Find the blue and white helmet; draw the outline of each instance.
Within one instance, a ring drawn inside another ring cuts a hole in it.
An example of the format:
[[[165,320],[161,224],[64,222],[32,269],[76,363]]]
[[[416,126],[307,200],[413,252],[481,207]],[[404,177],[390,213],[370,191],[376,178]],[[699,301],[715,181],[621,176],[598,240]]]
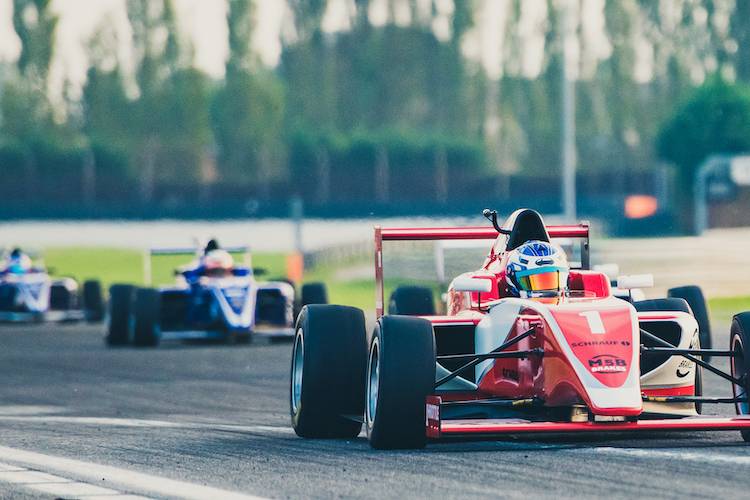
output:
[[[505,277],[510,291],[515,295],[521,297],[529,297],[538,294],[555,293],[559,295],[567,285],[569,267],[566,256],[563,250],[557,246],[547,242],[534,240],[527,242],[510,252],[507,260]]]

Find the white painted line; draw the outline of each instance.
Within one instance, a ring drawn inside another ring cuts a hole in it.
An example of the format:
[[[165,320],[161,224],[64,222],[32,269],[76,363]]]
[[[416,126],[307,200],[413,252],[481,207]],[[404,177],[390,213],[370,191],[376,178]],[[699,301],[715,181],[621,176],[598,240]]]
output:
[[[606,447],[593,448],[595,452],[611,455],[645,458],[649,458],[661,460],[675,460],[705,463],[739,465],[750,465],[750,456],[734,455],[703,451],[676,451],[649,449],[617,448]],[[576,449],[575,452],[582,451],[589,452],[589,449]]]
[[[122,427],[190,429],[207,430],[217,430],[266,434],[270,433],[291,435],[295,432],[291,427],[285,426],[251,425],[247,426],[243,425],[216,423],[171,422],[158,420],[98,417],[50,416],[0,416],[0,421],[21,421],[27,423],[54,423]]]
[[[153,500],[146,497],[135,495],[119,494],[115,496],[109,495],[87,495],[83,500]]]
[[[0,471],[21,471],[26,469],[23,469],[23,468],[7,464],[4,464],[0,463]]]
[[[70,480],[42,472],[22,469],[18,471],[12,471],[0,472],[0,481],[15,484],[30,484],[71,482]]]
[[[133,419],[98,417],[79,417],[57,416],[27,416],[23,417],[13,416],[0,416],[0,421],[16,421],[50,423],[65,423],[89,425],[106,426],[135,427],[166,428],[184,428],[186,424],[155,420]]]
[[[0,405],[0,415],[10,416],[31,415],[41,415],[55,413],[62,413],[66,408],[59,406],[26,405]]]
[[[28,485],[28,488],[37,491],[54,495],[57,497],[72,498],[87,497],[93,495],[101,496],[106,495],[111,499],[118,498],[119,492],[115,490],[80,482],[69,482],[67,483],[48,483]]]
[[[94,485],[70,480],[59,476],[39,471],[31,470],[16,466],[0,463],[0,481],[18,486],[23,488],[53,495],[57,498],[63,497],[68,498],[73,498],[98,496],[99,498],[120,499],[126,496],[115,490]],[[140,500],[148,500],[142,496]]]
[[[0,446],[0,459],[8,462],[24,464],[42,470],[71,475],[77,478],[81,478],[101,484],[112,485],[131,491],[141,491],[162,496],[189,499],[209,499],[220,498],[224,500],[255,500],[261,497],[234,492],[212,487],[170,479],[114,467],[17,449]]]

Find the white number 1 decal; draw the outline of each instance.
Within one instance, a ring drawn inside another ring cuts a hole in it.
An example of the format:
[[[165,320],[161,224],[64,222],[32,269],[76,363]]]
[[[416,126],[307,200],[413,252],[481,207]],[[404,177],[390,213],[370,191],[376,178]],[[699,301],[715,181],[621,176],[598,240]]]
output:
[[[581,316],[585,317],[588,323],[588,325],[592,334],[605,334],[606,332],[605,328],[600,315],[598,311],[587,311],[579,314]]]

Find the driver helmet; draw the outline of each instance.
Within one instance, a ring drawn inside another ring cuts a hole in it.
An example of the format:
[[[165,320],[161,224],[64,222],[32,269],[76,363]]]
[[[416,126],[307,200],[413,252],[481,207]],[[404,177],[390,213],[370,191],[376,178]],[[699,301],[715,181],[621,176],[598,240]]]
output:
[[[226,270],[224,271],[230,270],[234,267],[234,262],[232,256],[227,251],[219,249],[208,251],[204,258],[204,266],[207,271]]]
[[[565,288],[568,280],[569,267],[566,256],[562,249],[548,242],[533,240],[525,243],[509,253],[505,269],[505,276],[510,292],[515,296],[525,298],[544,296],[559,296]]]
[[[29,256],[23,253],[19,248],[14,248],[10,254],[6,264],[6,271],[12,274],[22,274],[30,270],[32,266],[32,262]]]

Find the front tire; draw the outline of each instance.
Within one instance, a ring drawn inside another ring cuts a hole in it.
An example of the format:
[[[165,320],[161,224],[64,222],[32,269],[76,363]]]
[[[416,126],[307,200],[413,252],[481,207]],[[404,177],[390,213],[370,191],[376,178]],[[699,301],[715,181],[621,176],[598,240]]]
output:
[[[134,318],[133,337],[135,346],[148,347],[154,347],[159,344],[160,336],[160,322],[161,296],[158,290],[150,289],[138,289],[136,292],[134,306]]]
[[[731,375],[743,382],[742,385],[732,384],[733,397],[743,397],[747,398],[750,393],[750,352],[747,351],[750,347],[750,312],[744,312],[734,316],[730,331],[730,349],[734,354],[730,359],[730,367]],[[750,415],[750,403],[745,402],[741,403],[735,403],[735,408],[738,415]],[[741,433],[744,441],[750,442],[750,430],[742,430]]]
[[[88,280],[83,283],[82,296],[82,303],[86,321],[90,323],[99,322],[103,320],[105,315],[105,306],[101,284],[98,280]]]
[[[689,305],[684,299],[678,298],[658,298],[632,302],[634,307],[639,312],[663,312],[670,311],[691,313]]]
[[[109,317],[108,330],[106,338],[106,343],[111,346],[126,345],[130,343],[131,337],[131,312],[136,288],[131,285],[117,284],[111,286],[109,290]]]
[[[426,445],[425,400],[434,391],[436,360],[434,335],[431,323],[425,319],[403,316],[384,316],[378,322],[371,340],[368,359],[365,420],[369,442],[375,449],[409,449],[422,448]]]
[[[353,439],[361,432],[361,418],[364,412],[364,382],[367,357],[366,334],[364,313],[360,309],[335,305],[308,305],[302,309],[297,321],[292,360],[290,387],[290,414],[295,434],[305,438],[336,438]]]

